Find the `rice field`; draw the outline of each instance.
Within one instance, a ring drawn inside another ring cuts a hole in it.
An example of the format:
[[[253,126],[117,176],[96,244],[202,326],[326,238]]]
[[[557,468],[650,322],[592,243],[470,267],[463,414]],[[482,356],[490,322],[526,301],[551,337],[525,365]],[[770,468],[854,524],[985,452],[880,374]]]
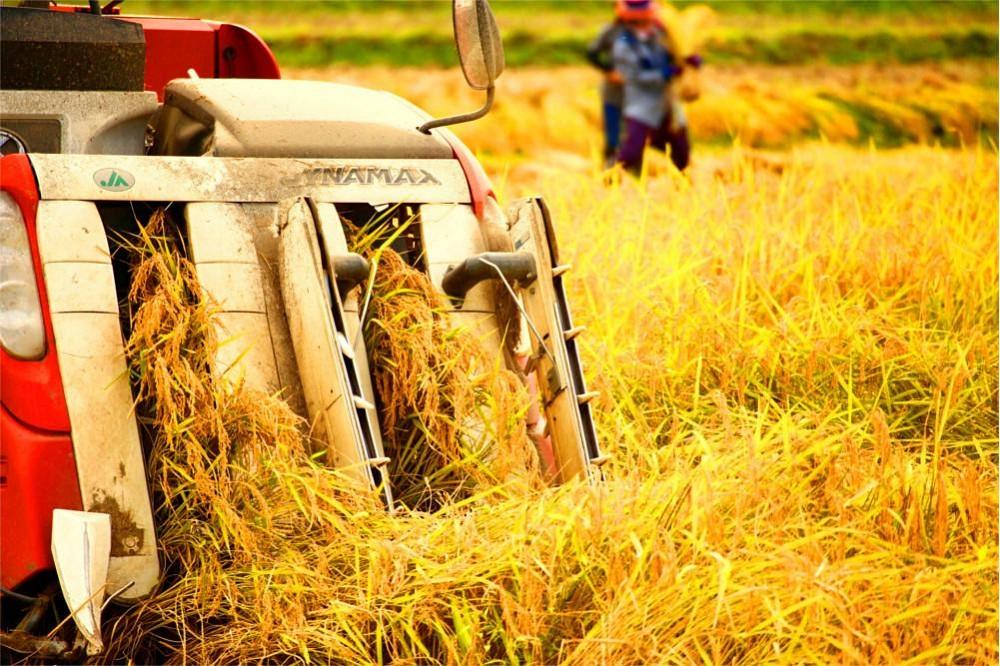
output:
[[[737,146],[705,155],[689,180],[671,171],[663,158],[653,159],[645,179],[607,183],[596,170],[543,169],[500,181],[507,197],[538,187],[556,216],[560,244],[575,266],[569,283],[576,319],[589,327],[582,344],[591,387],[601,391],[596,410],[602,444],[611,456],[605,484],[543,488],[520,477],[495,476],[430,512],[402,510],[390,516],[370,497],[308,455],[299,421],[282,402],[212,381],[211,309],[194,296],[193,274],[163,241],[150,241],[132,296],[140,305],[132,341],[145,404],[158,426],[153,482],[161,493],[162,546],[174,577],[171,587],[111,625],[108,657],[167,662],[502,663],[996,663],[997,655],[997,160],[993,148],[956,150],[919,146],[891,151],[818,144],[767,155]]]
[[[507,401],[491,404],[490,444],[505,455],[477,465],[457,442],[463,419],[444,420],[402,395],[394,419],[417,410],[423,437],[463,491],[393,514],[309,453],[303,425],[284,402],[212,379],[215,332],[190,267],[156,224],[138,246],[131,353],[143,411],[155,425],[153,480],[171,584],[150,601],[109,621],[106,659],[169,663],[535,664],[998,663],[998,647],[998,354],[1000,350],[996,61],[951,60],[907,65],[721,66],[705,69],[705,96],[689,108],[696,149],[689,175],[677,174],[663,155],[652,155],[641,178],[610,178],[598,168],[596,80],[584,67],[515,69],[501,77],[496,110],[484,120],[455,129],[481,157],[502,200],[542,193],[553,211],[561,252],[574,266],[567,282],[576,323],[587,325],[581,344],[602,446],[610,456],[604,484],[547,487],[538,482],[520,426],[526,398],[466,350],[479,389],[462,384],[447,361],[472,342],[443,337],[432,297],[402,268],[377,287],[384,337],[370,340],[417,382],[440,381],[435,401],[480,411],[483,385]],[[440,115],[471,109],[479,102],[454,69],[331,66],[285,70],[286,76],[333,80],[391,90]]]

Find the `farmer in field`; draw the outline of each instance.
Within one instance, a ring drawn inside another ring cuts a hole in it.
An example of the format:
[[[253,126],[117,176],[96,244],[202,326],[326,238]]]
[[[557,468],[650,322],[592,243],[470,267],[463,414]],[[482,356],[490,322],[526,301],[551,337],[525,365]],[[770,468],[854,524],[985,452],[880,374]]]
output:
[[[671,80],[680,75],[682,71],[674,54],[665,46],[670,41],[662,24],[657,19],[655,3],[651,0],[620,0],[620,15],[625,28],[614,42],[612,49],[612,66],[623,82],[624,92],[623,114],[625,121],[625,138],[619,150],[617,161],[632,172],[640,171],[646,144],[664,151],[669,144],[671,160],[680,171],[688,166],[690,154],[690,143],[685,115],[679,101],[670,88]],[[700,58],[688,58],[690,66],[700,66]]]
[[[616,6],[619,28],[611,49],[611,70],[615,73],[613,78],[621,81],[624,94],[625,141],[618,151],[618,161],[630,171],[639,172],[647,143],[662,151],[670,145],[670,157],[676,167],[682,171],[687,167],[691,152],[686,116],[670,82],[685,71],[690,74],[701,66],[701,57],[693,52],[681,61],[680,55],[685,52],[673,31],[679,26],[677,13],[670,8],[662,18],[654,0],[617,0]],[[689,101],[697,97],[697,80],[689,75],[680,88],[680,96]],[[606,143],[609,123],[606,103],[605,118]],[[704,8],[698,7],[698,14],[691,14],[701,21]],[[662,19],[668,19],[673,29],[668,32]],[[603,31],[595,44],[604,36]],[[604,31],[611,32],[611,26]]]

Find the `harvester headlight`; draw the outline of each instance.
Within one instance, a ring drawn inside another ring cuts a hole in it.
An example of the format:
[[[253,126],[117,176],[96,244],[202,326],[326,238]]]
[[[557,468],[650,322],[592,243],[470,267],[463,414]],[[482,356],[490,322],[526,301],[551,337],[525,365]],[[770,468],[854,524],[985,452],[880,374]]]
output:
[[[0,192],[0,343],[9,354],[20,359],[31,360],[41,358],[45,351],[44,328],[38,292],[26,227],[19,206],[7,192]]]

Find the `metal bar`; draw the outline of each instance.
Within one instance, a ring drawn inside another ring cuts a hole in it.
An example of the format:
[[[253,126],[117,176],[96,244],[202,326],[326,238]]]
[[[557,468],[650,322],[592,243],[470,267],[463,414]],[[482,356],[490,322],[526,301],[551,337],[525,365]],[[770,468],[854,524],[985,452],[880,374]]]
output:
[[[431,120],[416,128],[421,132],[425,134],[430,134],[430,130],[439,127],[470,122],[478,119],[486,115],[492,107],[494,100],[495,87],[491,85],[487,90],[487,98],[483,107],[475,112]]]

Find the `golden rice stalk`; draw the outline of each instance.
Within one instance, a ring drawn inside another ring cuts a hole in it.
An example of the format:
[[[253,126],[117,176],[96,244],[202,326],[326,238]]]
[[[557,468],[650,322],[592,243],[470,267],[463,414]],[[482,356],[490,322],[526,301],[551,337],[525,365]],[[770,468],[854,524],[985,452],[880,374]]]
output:
[[[153,215],[133,250],[141,253],[128,299],[133,304],[132,329],[127,351],[151,447],[149,472],[155,501],[159,543],[170,585],[130,610],[112,626],[106,657],[145,655],[146,660],[185,660],[184,652],[172,652],[172,646],[181,645],[185,651],[205,638],[206,622],[221,632],[240,622],[242,613],[249,613],[260,627],[259,644],[240,647],[251,652],[274,639],[265,628],[289,611],[267,600],[273,592],[245,576],[276,560],[294,538],[329,539],[328,529],[317,526],[318,498],[344,511],[379,510],[371,494],[355,492],[347,478],[317,465],[309,458],[299,418],[280,400],[218,379],[213,371],[217,342],[212,321],[213,307],[202,301],[193,266],[178,253],[172,223],[161,209]]]
[[[448,320],[447,305],[424,274],[406,264],[399,254],[385,247],[378,255],[372,306],[364,328],[387,456],[391,458],[390,474],[397,496],[411,507],[432,508],[481,488],[514,481],[536,487],[540,484],[535,450],[524,427],[529,398],[520,379],[502,366],[497,357],[489,355],[473,334],[453,329]]]

